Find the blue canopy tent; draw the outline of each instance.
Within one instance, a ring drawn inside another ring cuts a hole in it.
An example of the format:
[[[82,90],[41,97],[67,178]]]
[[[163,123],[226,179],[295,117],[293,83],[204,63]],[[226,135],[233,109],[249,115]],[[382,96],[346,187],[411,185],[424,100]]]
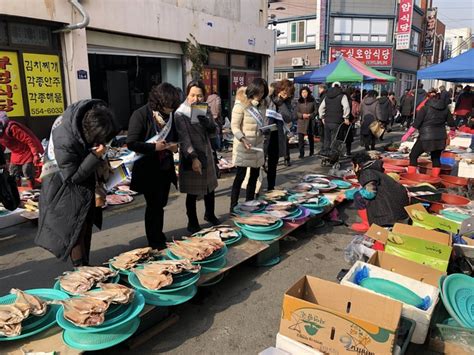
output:
[[[435,79],[453,82],[467,82],[469,83],[474,82],[474,49],[470,49],[470,50],[460,55],[439,64],[431,66],[427,68],[419,70],[417,73],[417,80],[430,79]]]

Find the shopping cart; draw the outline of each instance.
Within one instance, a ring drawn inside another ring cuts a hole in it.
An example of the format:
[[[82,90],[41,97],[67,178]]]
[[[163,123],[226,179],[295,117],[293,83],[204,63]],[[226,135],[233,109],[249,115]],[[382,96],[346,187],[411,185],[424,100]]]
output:
[[[338,128],[333,141],[332,141],[330,146],[330,150],[327,154],[321,155],[321,166],[330,166],[332,165],[334,169],[340,169],[340,160],[343,155],[346,148],[346,143],[353,126],[352,122],[350,125],[345,125],[345,123],[341,123]],[[347,127],[347,132],[346,130],[345,135],[342,129],[344,126]]]

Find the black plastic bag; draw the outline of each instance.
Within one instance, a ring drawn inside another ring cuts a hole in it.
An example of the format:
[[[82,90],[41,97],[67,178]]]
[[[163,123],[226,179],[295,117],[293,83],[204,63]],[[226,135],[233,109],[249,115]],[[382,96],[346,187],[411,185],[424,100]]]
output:
[[[0,169],[0,201],[7,210],[13,211],[18,208],[20,202],[20,198],[18,190],[15,179],[4,169]]]

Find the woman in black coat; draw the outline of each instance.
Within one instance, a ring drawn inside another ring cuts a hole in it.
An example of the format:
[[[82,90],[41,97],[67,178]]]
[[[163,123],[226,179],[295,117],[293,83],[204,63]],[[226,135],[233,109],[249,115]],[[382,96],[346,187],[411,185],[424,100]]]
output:
[[[432,168],[431,173],[433,177],[438,177],[441,170],[441,152],[445,149],[447,136],[446,129],[446,125],[454,128],[455,124],[450,111],[447,106],[445,101],[441,100],[433,88],[428,94],[430,98],[422,108],[417,112],[415,120],[412,126],[402,138],[402,142],[406,141],[417,129],[419,132],[419,136],[410,153],[410,165],[408,168],[408,173],[416,173],[417,161],[418,157],[425,152],[429,152],[431,156]]]
[[[128,129],[127,144],[129,149],[143,156],[134,163],[132,174],[131,189],[144,194],[146,203],[145,218],[145,230],[149,246],[155,249],[166,249],[166,237],[163,232],[164,218],[164,208],[167,204],[171,183],[176,186],[177,180],[174,165],[173,152],[177,152],[177,134],[175,124],[173,120],[173,113],[180,105],[179,92],[174,86],[168,83],[162,83],[151,90],[148,103],[135,111],[131,116]]]
[[[52,252],[57,258],[64,259],[70,256],[74,266],[88,265],[89,261],[92,231],[95,218],[94,213],[98,212],[95,207],[96,170],[104,163],[103,158],[106,152],[106,144],[117,134],[112,113],[101,100],[82,100],[69,106],[62,115],[54,123],[45,157],[41,193],[39,202],[40,206],[38,233],[35,239],[36,244]]]

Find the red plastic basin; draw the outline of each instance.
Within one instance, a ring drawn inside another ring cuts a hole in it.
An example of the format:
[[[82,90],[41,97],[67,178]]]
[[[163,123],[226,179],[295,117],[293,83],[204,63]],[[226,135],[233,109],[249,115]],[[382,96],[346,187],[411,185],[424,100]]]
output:
[[[461,177],[454,176],[448,175],[440,175],[439,177],[442,179],[441,184],[448,188],[451,187],[464,187],[468,185],[469,179]]]
[[[383,167],[386,173],[391,172],[399,173],[403,173],[406,172],[406,168],[402,166],[393,165],[391,164],[385,163],[384,162]]]
[[[445,208],[452,207],[465,206],[469,204],[470,200],[464,197],[458,195],[442,193],[440,202],[428,201],[425,202],[430,203],[430,210],[435,213],[440,213],[441,210]]]
[[[418,169],[420,173],[425,174],[430,174],[432,170],[432,163],[427,161],[428,162],[419,162],[418,165]],[[448,175],[451,173],[452,167],[448,165],[444,164],[442,164],[441,167],[441,173],[447,175]]]
[[[399,159],[383,158],[384,166],[387,164],[397,166],[405,167],[409,166],[409,160],[407,159]]]
[[[433,185],[440,184],[441,182],[441,178],[435,177],[429,176],[431,175],[421,174],[411,174],[405,173],[407,174],[400,174],[401,179],[403,180],[407,180],[412,181],[418,183],[428,183]]]

